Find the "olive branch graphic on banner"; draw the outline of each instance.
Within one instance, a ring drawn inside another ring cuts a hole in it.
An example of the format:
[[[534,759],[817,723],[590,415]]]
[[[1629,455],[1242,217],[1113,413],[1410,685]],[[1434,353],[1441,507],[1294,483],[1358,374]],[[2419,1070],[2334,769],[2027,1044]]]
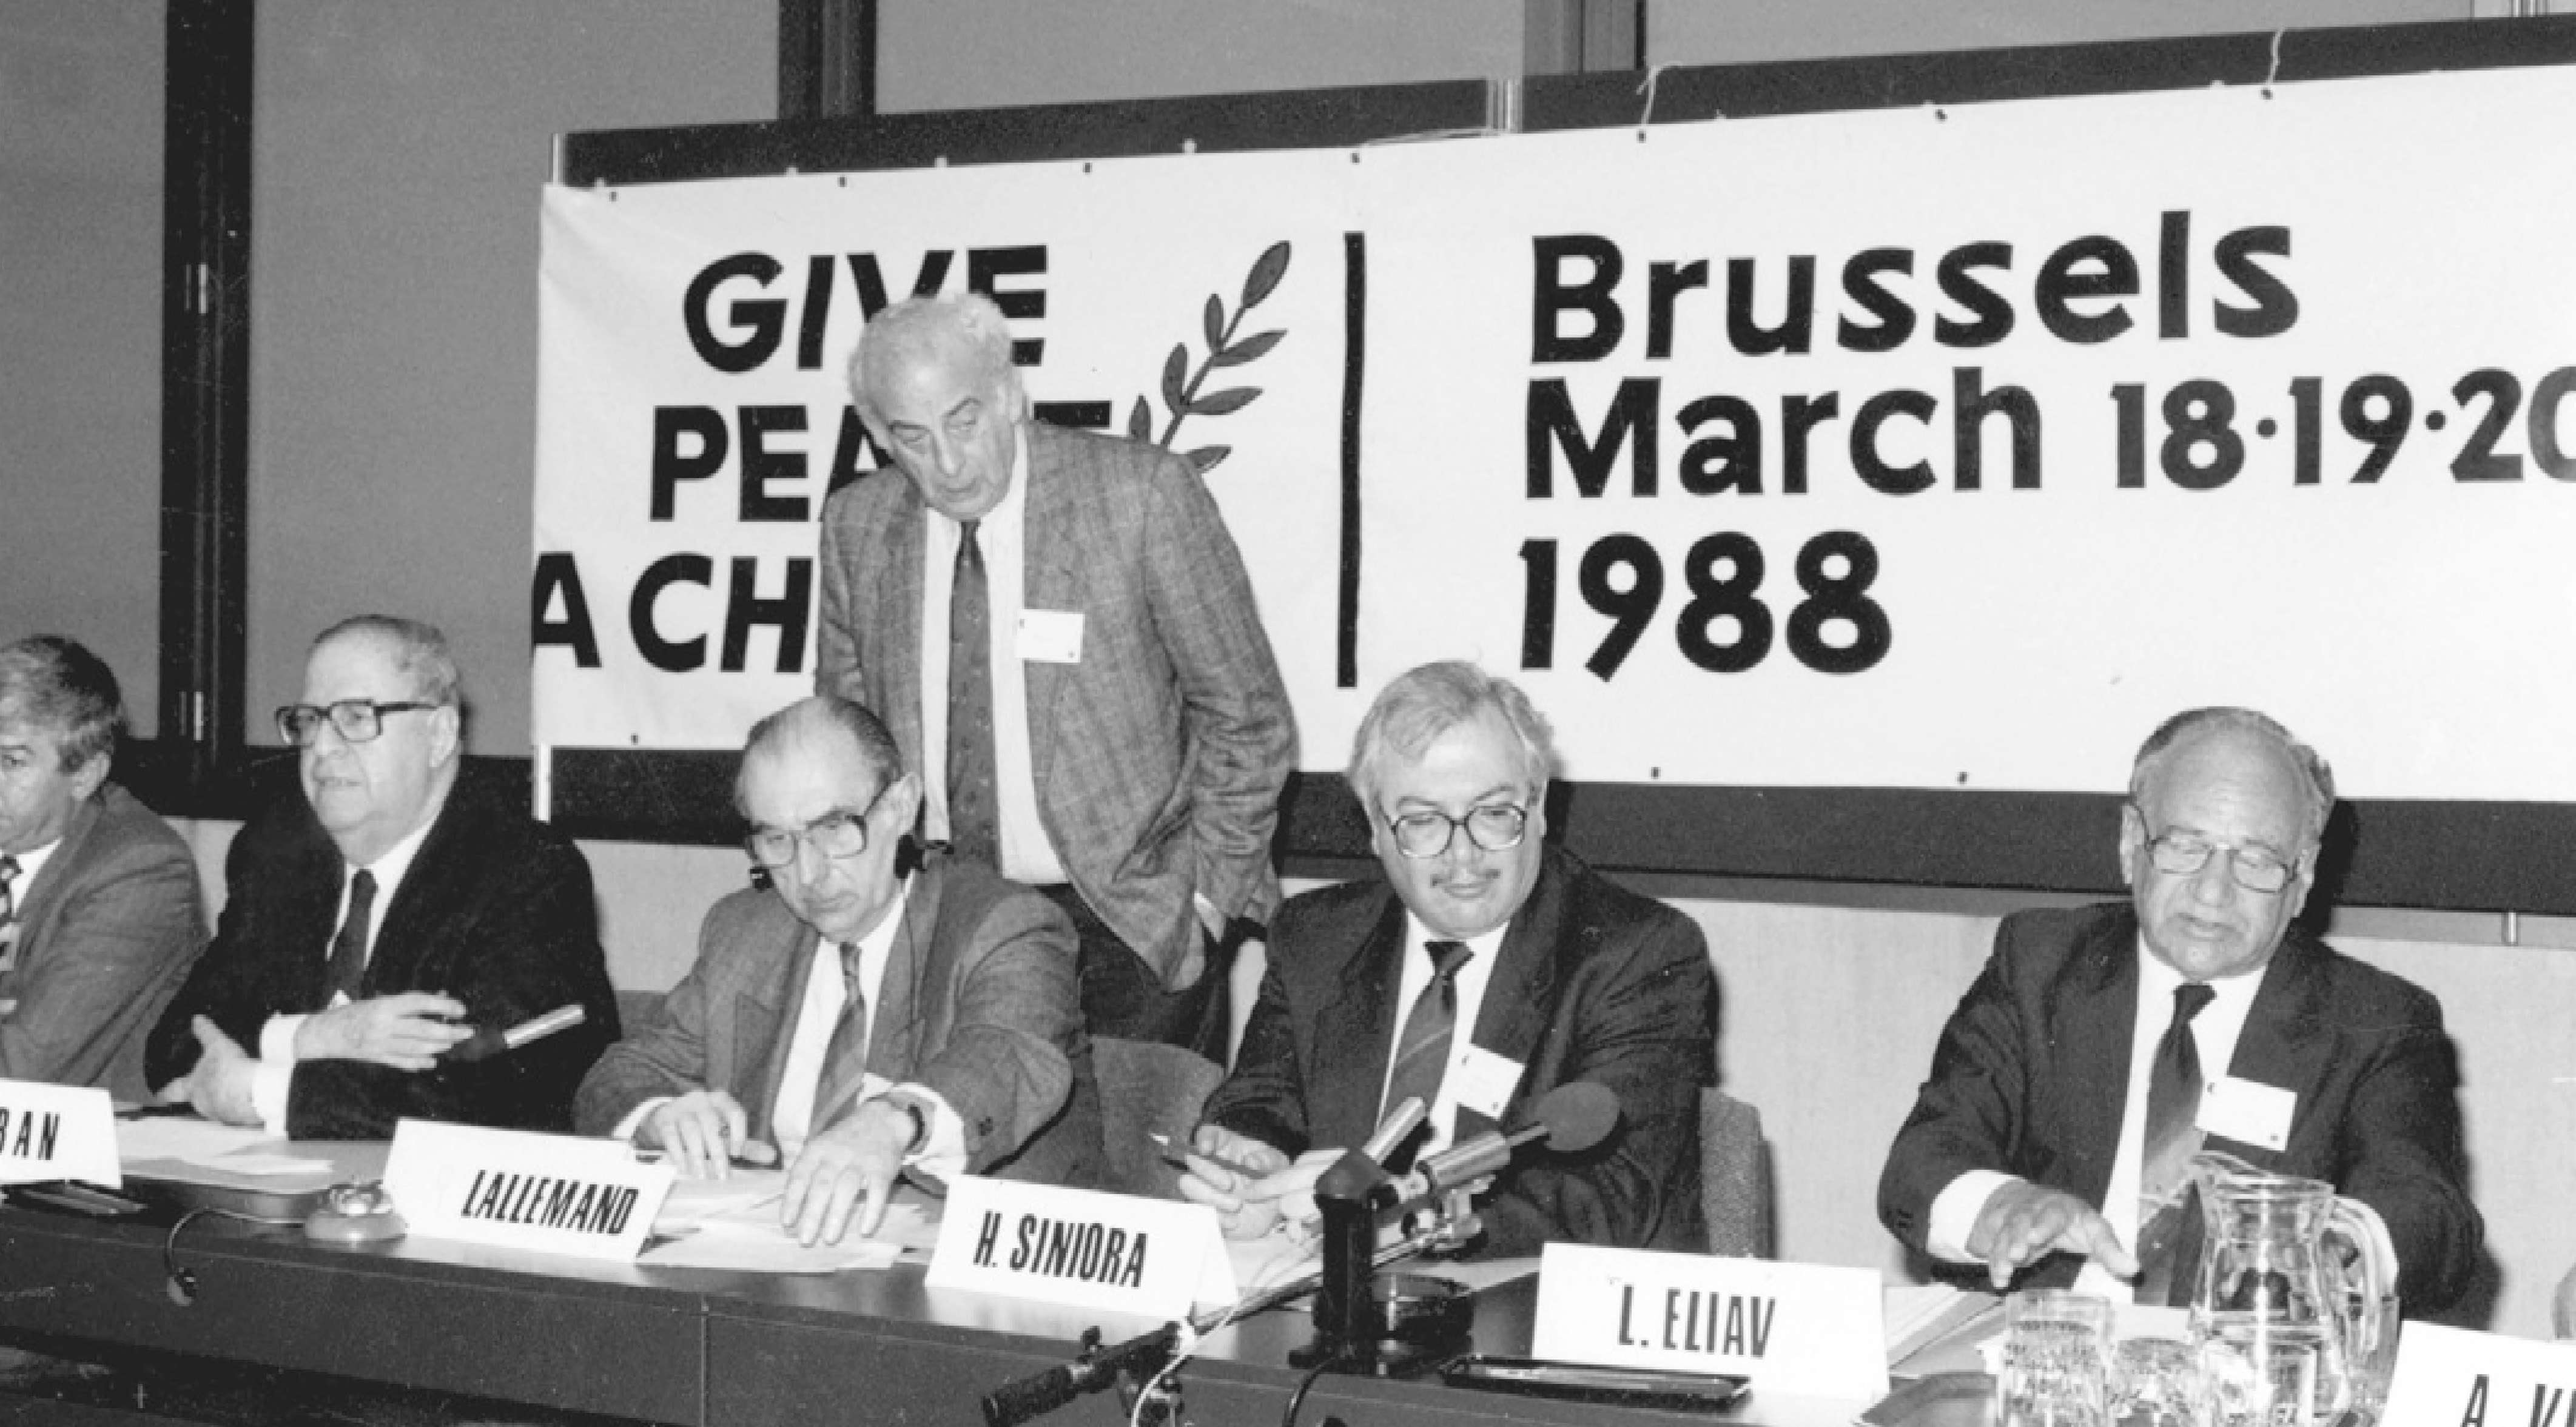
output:
[[[1190,370],[1188,344],[1176,342],[1164,363],[1160,394],[1170,417],[1156,443],[1169,450],[1183,421],[1190,416],[1218,417],[1243,409],[1262,393],[1258,386],[1238,386],[1209,391],[1201,390],[1217,369],[1246,365],[1265,355],[1285,337],[1285,330],[1269,330],[1237,338],[1236,334],[1249,312],[1273,293],[1289,267],[1291,244],[1283,240],[1265,249],[1248,273],[1237,309],[1229,319],[1220,295],[1210,294],[1202,313],[1208,355],[1195,371]],[[1231,455],[1229,445],[1199,447],[1183,454],[1202,477]],[[1152,418],[1147,398],[1139,395],[1126,423],[1129,438],[1148,441]]]

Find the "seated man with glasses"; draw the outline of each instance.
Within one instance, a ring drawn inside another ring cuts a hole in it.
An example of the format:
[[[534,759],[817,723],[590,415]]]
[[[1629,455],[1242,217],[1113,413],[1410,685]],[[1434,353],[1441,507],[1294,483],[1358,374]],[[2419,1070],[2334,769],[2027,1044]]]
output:
[[[2273,720],[2249,710],[2211,707],[2174,716],[2147,738],[2134,762],[2118,845],[2130,902],[2005,917],[1990,961],[1948,1021],[1917,1103],[1892,1144],[1878,1193],[1882,1222],[1905,1243],[1946,1264],[1982,1266],[1992,1286],[2065,1286],[2158,1304],[2190,1301],[2201,1232],[2185,1166],[2203,1148],[2227,1152],[2262,1170],[2328,1181],[2384,1218],[2396,1250],[2408,1315],[2446,1308],[2463,1293],[2479,1259],[2483,1223],[2467,1195],[2454,1053],[2433,997],[2399,978],[2346,958],[2292,923],[2308,895],[2335,791],[2327,764]]]
[[[227,896],[213,940],[151,1034],[144,1070],[160,1094],[227,1123],[262,1126],[298,1139],[385,1139],[404,1116],[538,1130],[569,1129],[573,1089],[618,1028],[587,863],[571,841],[529,817],[524,795],[462,771],[460,675],[442,634],[423,623],[372,614],[348,620],[320,634],[309,652],[301,702],[277,710],[278,731],[298,755],[300,796],[287,796],[239,830],[226,856]],[[505,1030],[566,1007],[580,1007],[583,1022],[488,1057],[449,1053],[478,1029]]]
[[[736,805],[751,829],[745,846],[767,883],[720,899],[703,920],[696,963],[668,996],[659,1022],[610,1048],[581,1084],[578,1127],[662,1150],[685,1175],[723,1178],[731,1161],[789,1164],[781,1224],[805,1243],[876,1232],[895,1178],[907,1167],[936,1180],[962,1172],[1089,1188],[1100,1169],[1100,1113],[1080,1011],[1076,935],[1066,915],[1047,898],[964,859],[926,858],[912,836],[923,792],[884,725],[862,706],[820,694],[768,716],[751,731],[736,782]]]
[[[1523,1149],[1478,1204],[1491,1256],[1529,1255],[1550,1240],[1704,1252],[1697,1111],[1699,1091],[1714,1078],[1713,969],[1697,924],[1655,901],[1623,890],[1545,843],[1544,799],[1556,764],[1549,727],[1517,687],[1466,663],[1434,663],[1400,676],[1379,695],[1358,729],[1348,779],[1368,817],[1383,875],[1304,894],[1285,903],[1275,924],[1269,966],[1233,1072],[1208,1101],[1181,1186],[1184,1196],[1214,1206],[1229,1236],[1262,1235],[1342,1150],[1366,1143],[1391,1109],[1418,1097],[1429,1115],[1388,1157],[1393,1168],[1496,1127],[1517,1128],[1538,1099],[1565,1082],[1595,1081],[1617,1096],[1621,1121],[1594,1149],[1561,1157]]]

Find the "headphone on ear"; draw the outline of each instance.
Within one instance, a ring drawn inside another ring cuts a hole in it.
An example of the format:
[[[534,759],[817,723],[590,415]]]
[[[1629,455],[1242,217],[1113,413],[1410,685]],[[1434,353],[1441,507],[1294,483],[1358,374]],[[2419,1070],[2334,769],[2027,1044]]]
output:
[[[898,837],[891,866],[897,878],[907,878],[924,869],[926,858],[925,846],[908,832]]]

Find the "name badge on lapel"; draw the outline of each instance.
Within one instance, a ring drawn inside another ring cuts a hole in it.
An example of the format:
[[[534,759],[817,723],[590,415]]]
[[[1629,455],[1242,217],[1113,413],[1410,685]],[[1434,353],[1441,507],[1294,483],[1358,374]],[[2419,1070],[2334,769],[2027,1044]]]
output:
[[[1081,663],[1084,628],[1083,612],[1025,608],[1020,614],[1017,632],[1017,650],[1022,661],[1067,664]]]
[[[2285,1148],[2298,1096],[2294,1092],[2227,1075],[2207,1085],[2196,1118],[2196,1127],[2204,1133],[2277,1152]]]
[[[1523,1064],[1471,1043],[1461,1058],[1456,1073],[1455,1098],[1460,1108],[1499,1122],[1525,1071]]]

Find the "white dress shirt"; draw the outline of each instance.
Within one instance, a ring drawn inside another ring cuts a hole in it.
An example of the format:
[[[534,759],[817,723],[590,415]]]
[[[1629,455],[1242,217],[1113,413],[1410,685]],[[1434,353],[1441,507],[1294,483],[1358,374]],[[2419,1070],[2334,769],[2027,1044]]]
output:
[[[251,1089],[253,1104],[264,1127],[272,1133],[284,1135],[296,1057],[295,1038],[308,1015],[273,1015],[261,1028]],[[443,807],[443,801],[412,831],[364,869],[344,864],[341,891],[331,919],[333,941],[347,912],[356,873],[362,869],[373,875],[376,885],[367,928],[367,955],[371,963],[389,907]],[[350,997],[335,990],[330,1007],[346,1005]],[[327,962],[332,953],[332,941],[325,941],[318,954]]]
[[[1509,923],[1464,942],[1473,954],[1455,974],[1456,1019],[1438,1091],[1428,1110],[1429,1135],[1415,1156],[1415,1162],[1452,1145],[1463,1063],[1468,1055],[1484,997]],[[1433,981],[1434,969],[1426,943],[1439,938],[1408,911],[1399,983],[1394,1003],[1395,1029],[1381,1083],[1381,1111],[1392,1074],[1407,1020],[1419,995]]]
[[[1009,487],[1001,501],[978,521],[977,540],[986,567],[995,746],[994,761],[1001,873],[1032,887],[1064,883],[1069,878],[1041,823],[1034,777],[1026,680],[1018,644],[1025,606],[1027,442],[1024,430],[1016,439]],[[925,505],[921,694],[921,769],[927,802],[926,825],[935,839],[949,837],[945,758],[947,745],[950,607],[956,556],[962,542],[961,524]]]
[[[2146,1103],[2156,1050],[2172,1017],[2175,991],[2186,978],[2149,950],[2142,936],[2134,948],[2139,968],[2128,1077],[2113,1165],[2101,1213],[2124,1247],[2135,1249],[2143,1167]],[[2209,982],[2214,997],[2189,1024],[2206,1087],[2216,1084],[2231,1061],[2263,973],[2260,967],[2250,972]],[[1965,1246],[1990,1194],[2018,1177],[1979,1169],[1959,1175],[1934,1199],[1928,1224],[1927,1250],[1933,1257],[1954,1262],[1976,1261]],[[2132,1295],[2132,1285],[2088,1260],[2072,1287],[2123,1302]]]

